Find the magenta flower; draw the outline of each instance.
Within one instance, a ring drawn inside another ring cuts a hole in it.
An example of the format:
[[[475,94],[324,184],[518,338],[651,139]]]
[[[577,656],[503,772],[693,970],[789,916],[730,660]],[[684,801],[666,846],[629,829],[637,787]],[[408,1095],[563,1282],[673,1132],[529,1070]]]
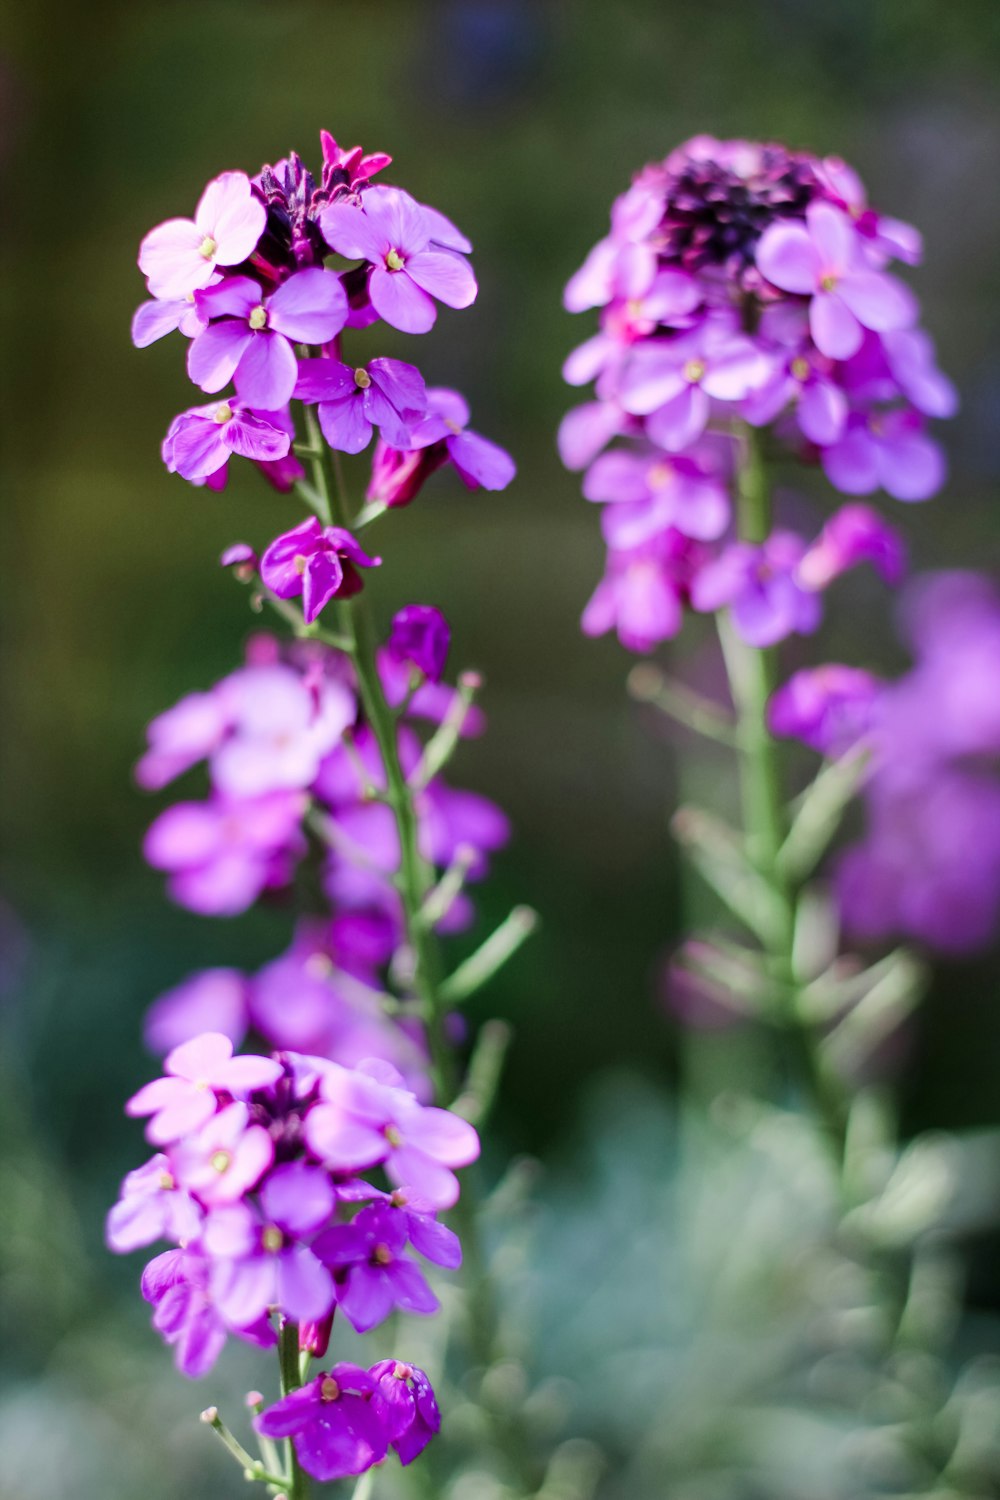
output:
[[[768,425],[790,405],[793,409],[796,422],[804,438],[820,447],[836,442],[842,434],[847,420],[849,405],[844,389],[831,376],[831,363],[814,351],[797,350],[779,361],[770,379],[746,398],[741,405],[741,415],[754,426]]]
[[[824,526],[819,536],[804,554],[798,568],[798,579],[807,589],[822,590],[842,573],[864,562],[870,562],[886,583],[893,587],[901,582],[906,569],[906,550],[900,534],[869,506],[860,503],[841,506]]]
[[[451,632],[447,621],[441,611],[430,605],[411,604],[398,611],[393,618],[391,631],[386,646],[386,652],[396,662],[409,664],[414,667],[431,683],[439,683],[443,674],[449,649]]]
[[[367,365],[352,369],[336,360],[317,359],[300,362],[294,396],[308,404],[317,403],[320,426],[327,441],[335,450],[353,453],[361,452],[370,442],[373,427],[379,427],[385,442],[394,447],[405,449],[409,446],[412,430],[427,411],[427,398],[423,380],[416,368],[394,359],[376,358]]]
[[[388,1437],[371,1400],[376,1385],[371,1376],[357,1366],[341,1362],[275,1403],[253,1420],[259,1434],[272,1439],[291,1438],[302,1467],[319,1481],[330,1481],[362,1473],[386,1456]]]
[[[126,1253],[160,1239],[183,1243],[194,1239],[198,1233],[203,1214],[190,1194],[177,1183],[166,1155],[158,1154],[142,1167],[129,1173],[123,1181],[119,1200],[109,1212],[106,1225],[106,1244],[117,1253]]]
[[[276,414],[255,412],[239,402],[226,400],[218,404],[192,408],[176,417],[168,430],[163,447],[163,460],[170,472],[177,472],[190,481],[215,481],[214,487],[219,488],[224,481],[226,465],[233,454],[261,462],[272,463],[288,456],[291,445],[291,436],[273,419]]]
[[[214,1209],[207,1219],[200,1243],[211,1259],[210,1284],[213,1299],[225,1319],[239,1326],[251,1324],[273,1307],[294,1321],[318,1321],[328,1314],[335,1300],[332,1275],[301,1240],[302,1236],[314,1233],[331,1219],[337,1196],[326,1172],[304,1161],[291,1161],[270,1172],[260,1190],[260,1215],[241,1202]]]
[[[646,431],[651,440],[671,452],[680,452],[698,439],[706,428],[713,400],[740,401],[768,377],[768,364],[753,341],[741,334],[728,316],[716,314],[688,333],[669,340],[650,340],[634,347],[621,375],[619,398],[627,413],[646,417]]]
[[[354,1171],[382,1164],[393,1184],[408,1187],[435,1208],[449,1208],[458,1198],[459,1186],[452,1169],[472,1163],[479,1155],[479,1139],[472,1125],[446,1109],[423,1106],[404,1088],[399,1074],[388,1065],[370,1062],[353,1071],[334,1066],[323,1074],[320,1087],[321,1102],[310,1111],[305,1128],[308,1145],[331,1170]]]
[[[457,392],[443,388],[427,389],[427,416],[412,430],[410,442],[413,449],[429,449],[443,443],[447,457],[469,490],[484,488],[491,491],[502,490],[508,486],[516,474],[514,461],[506,451],[479,434],[468,430],[469,410],[464,398]]]
[[[916,304],[908,288],[894,277],[870,268],[864,259],[858,237],[849,217],[830,203],[815,202],[806,211],[806,225],[786,219],[770,226],[761,238],[756,253],[757,267],[772,284],[788,292],[810,296],[809,320],[813,340],[821,353],[833,359],[846,359],[861,347],[864,328],[880,331],[906,328],[916,319]]]
[[[301,821],[306,799],[299,792],[273,792],[260,797],[179,803],[165,810],[149,828],[143,846],[144,856],[153,867],[169,873],[168,891],[179,904],[206,915],[233,916],[247,909],[265,889],[286,884],[303,847]]]
[[[605,513],[605,536],[611,546],[621,548],[640,546],[671,526],[689,538],[716,540],[727,527],[732,512],[726,488],[717,475],[694,455],[673,457],[657,451],[640,452],[615,450],[599,456],[586,473],[582,493],[589,500],[608,504],[612,509]]]
[[[274,1148],[269,1132],[260,1125],[250,1124],[248,1108],[243,1102],[232,1102],[174,1145],[172,1158],[179,1181],[206,1206],[234,1203],[257,1184],[273,1160]],[[235,1061],[264,1064],[282,1074],[281,1066],[267,1059],[244,1057]],[[205,1039],[199,1038],[185,1046],[192,1049]],[[268,1073],[268,1082],[274,1082],[273,1073]]]
[[[267,297],[258,282],[246,277],[229,277],[220,284],[196,294],[197,309],[210,322],[189,345],[187,363],[189,378],[207,392],[219,392],[233,380],[241,401],[262,410],[279,410],[290,400],[296,383],[297,363],[293,344],[322,345],[335,337],[347,321],[348,301],[338,276],[319,268],[307,268],[292,275]]]
[[[233,1056],[233,1044],[226,1035],[208,1032],[184,1043],[169,1053],[164,1062],[165,1076],[144,1086],[126,1103],[126,1113],[134,1117],[151,1116],[146,1132],[147,1138],[157,1144],[172,1142],[201,1126],[214,1115],[217,1105],[215,1091],[241,1097],[276,1081],[283,1071],[280,1064],[255,1055]]]
[[[900,409],[886,412],[852,413],[841,440],[822,450],[821,459],[826,476],[836,488],[847,494],[868,494],[881,488],[898,500],[912,502],[929,499],[941,488],[946,476],[946,464],[941,448],[924,434],[922,418],[914,410]]]
[[[436,231],[440,231],[439,216],[430,216],[414,199],[400,189],[376,186],[363,192],[360,208],[341,201],[333,203],[319,215],[320,229],[332,249],[350,259],[361,259],[372,264],[367,290],[373,309],[385,322],[407,333],[427,332],[436,320],[435,298],[451,308],[467,308],[476,298],[477,286],[471,269],[459,250],[436,248]]]
[[[431,1315],[441,1306],[416,1263],[403,1254],[407,1241],[407,1227],[404,1215],[393,1208],[376,1204],[363,1209],[350,1224],[336,1225],[322,1233],[313,1244],[314,1253],[334,1274],[337,1284],[337,1303],[356,1331],[363,1334],[385,1320],[395,1308],[422,1315]]]
[[[220,1032],[228,1037],[235,1047],[243,1040],[248,1028],[247,1005],[247,981],[239,971],[229,968],[211,968],[193,975],[160,996],[147,1010],[144,1025],[144,1040],[149,1050],[161,1055],[205,1032]]]
[[[194,219],[174,219],[161,224],[146,235],[140,246],[138,263],[155,298],[179,299],[209,285],[218,268],[238,265],[252,254],[265,227],[266,213],[263,203],[254,194],[248,177],[243,172],[225,172],[208,184],[196,208]]]
[[[272,541],[261,558],[260,573],[262,581],[279,598],[303,597],[303,616],[310,624],[332,598],[352,596],[361,590],[363,582],[357,568],[377,566],[382,560],[368,555],[349,531],[341,527],[323,526],[315,516]]]
[[[155,1307],[152,1324],[167,1344],[175,1346],[175,1362],[180,1372],[191,1378],[200,1378],[214,1365],[230,1331],[261,1348],[271,1348],[278,1341],[269,1321],[263,1318],[245,1328],[228,1325],[213,1302],[209,1289],[210,1264],[202,1255],[184,1250],[172,1250],[163,1253],[148,1264],[142,1274],[141,1289],[144,1299]]]
[[[441,1419],[434,1393],[427,1375],[419,1367],[387,1359],[372,1366],[369,1373],[377,1383],[372,1404],[402,1465],[406,1466],[414,1460],[440,1430]]]
[[[819,596],[803,587],[797,573],[806,548],[802,539],[789,531],[775,531],[763,544],[733,543],[698,572],[691,586],[691,603],[698,612],[712,612],[729,606],[735,628],[747,643],[760,648],[778,643],[792,633],[809,634],[818,627],[821,611]]]
[[[771,696],[768,707],[768,723],[771,733],[779,737],[797,739],[826,756],[839,756],[869,732],[874,722],[875,710],[884,687],[880,680],[864,670],[833,663],[797,672]]]
[[[693,577],[704,556],[704,550],[674,529],[670,528],[638,546],[609,550],[605,574],[584,610],[580,624],[585,634],[595,637],[615,628],[623,646],[632,651],[647,652],[660,642],[674,637],[682,626],[684,605],[688,598]]]

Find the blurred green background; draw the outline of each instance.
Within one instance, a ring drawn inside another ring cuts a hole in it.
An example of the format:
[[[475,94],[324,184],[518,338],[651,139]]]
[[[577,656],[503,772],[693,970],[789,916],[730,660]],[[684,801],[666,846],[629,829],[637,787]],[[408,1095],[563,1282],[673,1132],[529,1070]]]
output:
[[[508,1015],[517,1031],[490,1155],[566,1153],[585,1107],[587,1079],[607,1068],[669,1088],[680,1070],[679,1037],[658,996],[657,967],[690,914],[665,826],[681,781],[718,799],[731,795],[729,763],[711,758],[682,773],[674,744],[629,708],[622,688],[629,661],[613,641],[585,642],[576,621],[602,566],[598,518],[554,456],[554,428],[575,395],[560,383],[561,359],[591,328],[561,311],[561,285],[605,227],[609,203],[637,167],[697,131],[774,138],[851,160],[880,206],[924,229],[926,261],[913,277],[943,362],[963,391],[963,412],[944,434],[953,472],[945,494],[927,508],[893,508],[919,566],[1000,566],[996,500],[1000,463],[1000,301],[997,297],[1000,10],[995,0],[616,0],[369,0],[363,5],[245,0],[49,0],[8,10],[0,50],[5,523],[3,861],[0,877],[0,1439],[14,1443],[0,1492],[28,1500],[66,1493],[40,1462],[19,1459],[38,1432],[59,1430],[51,1475],[106,1420],[104,1471],[81,1459],[75,1495],[200,1495],[201,1445],[176,1437],[172,1472],[151,1477],[141,1437],[156,1410],[180,1425],[198,1400],[173,1377],[133,1291],[139,1260],[112,1262],[101,1247],[102,1214],[142,1147],[120,1104],[149,1071],[138,1036],[149,1000],[201,964],[257,965],[285,945],[292,917],[279,910],[214,924],[169,906],[138,850],[153,807],[129,776],[149,717],[233,667],[251,623],[244,596],[215,563],[229,541],[266,542],[297,510],[245,471],[218,497],[164,473],[157,448],[170,417],[190,400],[179,340],[134,352],[127,327],[144,289],[134,263],[139,237],[159,219],[190,212],[204,181],[226,167],[252,171],[294,147],[315,162],[319,128],[395,155],[389,177],[452,216],[474,240],[481,296],[469,313],[447,314],[411,354],[431,381],[465,389],[478,427],[514,451],[521,474],[505,495],[470,494],[443,475],[379,533],[386,564],[369,589],[381,619],[411,599],[439,602],[454,623],[453,663],[483,670],[490,731],[457,760],[452,778],[491,794],[509,810],[517,834],[482,901],[482,928],[521,899],[543,912],[544,930],[480,1000],[480,1013]],[[1000,1012],[997,956],[941,967],[912,1043],[903,1094],[907,1129],[995,1124]],[[826,653],[846,661],[898,663],[884,594],[864,577],[845,581],[830,603]],[[999,1296],[994,1261],[981,1247],[970,1294],[985,1307]],[[712,1038],[699,1042],[696,1073],[715,1078],[722,1051]],[[123,1392],[149,1381],[147,1406],[129,1407]],[[693,631],[675,655],[706,649]],[[72,1369],[86,1369],[86,1411]]]

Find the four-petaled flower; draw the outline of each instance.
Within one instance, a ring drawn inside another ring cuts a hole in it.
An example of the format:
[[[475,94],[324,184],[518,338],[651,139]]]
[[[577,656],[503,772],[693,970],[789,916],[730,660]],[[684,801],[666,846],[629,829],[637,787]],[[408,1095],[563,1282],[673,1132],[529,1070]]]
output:
[[[266,212],[263,202],[255,195],[248,177],[243,172],[225,172],[208,184],[197,206],[193,220],[177,218],[157,226],[143,239],[139,253],[139,267],[148,280],[150,291],[155,298],[181,299],[211,283],[218,267],[233,267],[248,259],[256,247],[265,226]]]
[[[277,538],[268,547],[261,558],[260,573],[262,581],[278,597],[285,599],[302,596],[304,619],[311,624],[331,599],[356,594],[364,585],[357,568],[377,566],[381,560],[368,555],[349,531],[341,527],[323,526],[315,516]]]

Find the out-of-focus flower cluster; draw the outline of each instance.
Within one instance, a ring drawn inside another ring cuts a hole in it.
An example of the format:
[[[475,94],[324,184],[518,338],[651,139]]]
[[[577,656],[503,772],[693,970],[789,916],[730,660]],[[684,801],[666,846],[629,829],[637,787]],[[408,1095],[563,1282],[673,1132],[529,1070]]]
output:
[[[969,952],[991,941],[1000,920],[1000,653],[1000,598],[993,583],[979,574],[954,572],[931,575],[915,580],[902,600],[902,630],[915,661],[911,671],[889,683],[859,669],[830,664],[796,673],[772,698],[769,712],[772,731],[799,739],[827,756],[837,756],[863,741],[873,759],[864,792],[867,826],[863,839],[841,853],[836,869],[836,892],[844,923],[855,937],[878,940],[899,933],[945,952]]]
[[[298,1324],[301,1349],[323,1356],[337,1309],[362,1334],[383,1322],[396,1309],[427,1315],[439,1304],[413,1254],[449,1270],[461,1263],[459,1240],[435,1216],[459,1197],[454,1169],[475,1161],[480,1147],[474,1127],[450,1111],[421,1104],[389,1063],[371,1058],[352,1068],[298,1052],[235,1056],[228,1036],[208,1031],[170,1051],[163,1074],[128,1101],[127,1113],[147,1119],[146,1133],[157,1154],[126,1178],[107,1224],[110,1248],[123,1253],[164,1240],[175,1246],[150,1260],[142,1276],[143,1297],[153,1306],[153,1325],[175,1350],[178,1369],[195,1378],[211,1369],[229,1334],[264,1347],[276,1343],[276,1319]],[[395,1446],[404,1463],[416,1456],[440,1425],[433,1394],[422,1370],[390,1360],[366,1372],[341,1364],[259,1416],[257,1426],[267,1436],[293,1436],[304,1467],[323,1480],[361,1472]],[[385,1187],[358,1176],[378,1172]]]
[[[928,499],[944,482],[944,455],[926,431],[927,419],[951,416],[957,405],[953,386],[936,366],[932,341],[917,325],[918,304],[907,286],[886,268],[895,260],[915,265],[922,254],[918,231],[869,207],[861,181],[845,163],[771,145],[697,137],[639,173],[612,209],[610,230],[566,287],[565,305],[570,312],[599,309],[600,331],[568,356],[563,373],[573,386],[595,382],[595,399],[567,413],[560,431],[560,452],[568,468],[585,470],[584,496],[602,505],[608,570],[582,617],[588,635],[616,629],[624,645],[641,652],[678,633],[686,605],[703,612],[730,606],[736,628],[754,646],[817,627],[821,592],[844,569],[866,559],[884,567],[885,554],[899,551],[891,530],[867,507],[847,507],[815,543],[782,529],[765,538],[734,540],[730,497],[739,424],[770,429],[784,451],[821,466],[835,488],[853,497],[883,491],[904,502]]]

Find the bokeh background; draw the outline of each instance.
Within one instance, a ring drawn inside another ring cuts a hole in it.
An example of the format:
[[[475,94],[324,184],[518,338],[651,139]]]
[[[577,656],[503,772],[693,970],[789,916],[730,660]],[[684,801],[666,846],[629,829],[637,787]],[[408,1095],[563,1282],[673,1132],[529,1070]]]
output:
[[[363,5],[245,0],[50,0],[9,9],[0,46],[0,167],[5,183],[0,249],[4,333],[3,859],[0,883],[0,1494],[26,1499],[239,1494],[239,1475],[213,1468],[188,1418],[208,1396],[175,1380],[134,1292],[139,1260],[113,1262],[102,1249],[102,1214],[141,1145],[120,1104],[146,1075],[139,1020],[154,996],[202,964],[257,965],[284,946],[292,916],[281,909],[213,923],[171,907],[138,851],[153,808],[130,781],[146,720],[233,667],[251,623],[243,594],[215,564],[231,540],[266,541],[295,509],[245,471],[218,497],[164,473],[157,448],[170,416],[189,400],[177,343],[133,351],[128,321],[143,292],[134,252],[148,226],[191,208],[204,181],[226,167],[252,171],[293,147],[315,160],[319,128],[395,155],[391,178],[450,214],[474,239],[481,297],[469,313],[443,315],[416,355],[429,380],[465,389],[479,427],[515,452],[521,476],[505,495],[469,494],[443,475],[378,535],[386,565],[370,587],[381,616],[415,598],[437,601],[454,623],[454,662],[484,671],[490,731],[455,764],[454,779],[490,793],[509,810],[517,833],[482,901],[483,927],[521,900],[542,910],[543,931],[481,998],[480,1015],[504,1014],[517,1030],[490,1150],[495,1164],[522,1152],[549,1161],[549,1195],[586,1224],[588,1120],[618,1121],[617,1099],[661,1108],[683,1069],[708,1088],[729,1064],[718,1037],[687,1043],[660,999],[659,964],[691,913],[665,824],[683,781],[728,796],[729,766],[712,758],[685,772],[675,742],[629,707],[622,688],[629,661],[613,641],[584,642],[577,617],[602,567],[597,517],[554,456],[554,428],[573,396],[560,382],[561,359],[590,329],[561,311],[561,285],[605,227],[609,203],[636,167],[698,131],[779,139],[854,162],[880,207],[922,226],[927,258],[913,279],[964,408],[946,433],[951,482],[932,506],[894,509],[918,566],[971,565],[1000,572],[1000,301],[997,297],[1000,11],[995,0],[489,0],[369,0]],[[996,954],[938,967],[901,1084],[905,1130],[996,1125],[1000,971]],[[845,581],[830,607],[829,655],[886,666],[900,662],[883,594],[864,577]],[[995,1241],[981,1235],[971,1247],[970,1307],[985,1318],[1000,1302]],[[704,649],[695,631],[675,656]],[[584,1296],[588,1262],[573,1259]]]

